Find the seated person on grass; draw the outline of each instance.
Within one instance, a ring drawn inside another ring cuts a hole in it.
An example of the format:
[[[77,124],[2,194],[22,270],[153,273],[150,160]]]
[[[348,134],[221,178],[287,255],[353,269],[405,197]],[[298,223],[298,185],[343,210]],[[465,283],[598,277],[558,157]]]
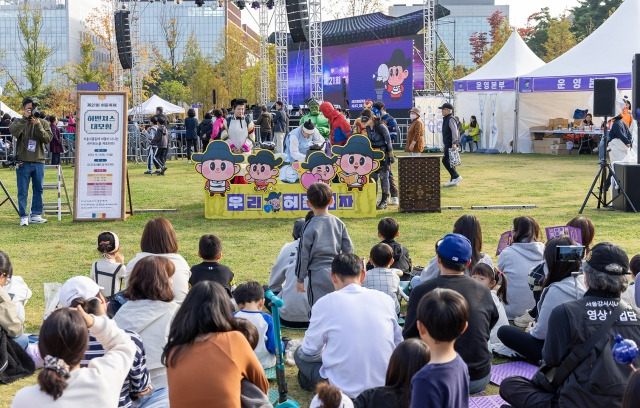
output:
[[[218,236],[211,234],[205,234],[200,238],[198,255],[204,262],[191,267],[191,276],[188,283],[193,286],[201,281],[207,280],[219,283],[228,293],[231,298],[234,275],[229,267],[219,263],[222,256],[222,242]]]
[[[417,325],[418,315],[418,306],[423,296],[437,288],[447,288],[455,290],[463,296],[469,305],[469,323],[468,327],[455,343],[455,349],[467,365],[470,377],[469,392],[476,393],[485,389],[489,382],[492,357],[488,347],[491,330],[498,321],[499,315],[488,287],[478,282],[464,273],[471,261],[472,252],[470,240],[460,234],[448,234],[438,243],[437,252],[438,267],[441,272],[439,276],[417,286],[411,291],[403,334],[405,338],[417,337],[419,333]]]
[[[265,300],[265,293],[263,287],[257,282],[253,281],[249,281],[238,286],[233,295],[239,310],[234,313],[234,317],[245,319],[252,323],[258,330],[261,340],[254,349],[254,351],[263,368],[266,369],[274,367],[276,363],[276,349],[273,319],[271,315],[262,311]]]
[[[389,245],[393,251],[393,262],[391,266],[404,272],[400,278],[401,281],[407,281],[411,279],[412,262],[407,248],[394,240],[399,236],[399,224],[394,218],[386,217],[379,221],[378,226],[378,237],[382,239],[381,243]],[[375,267],[374,266],[369,262],[366,267],[367,271]]]
[[[363,260],[354,254],[344,253],[335,257],[331,267],[331,279],[335,287],[335,291],[326,295],[317,301],[312,308],[311,322],[301,345],[296,351],[294,357],[298,370],[298,380],[302,388],[308,391],[313,391],[317,383],[327,379],[351,398],[356,398],[363,390],[385,385],[385,375],[391,355],[396,346],[402,341],[401,330],[398,324],[393,300],[388,296],[378,291],[363,288],[361,284],[365,276]]]
[[[403,293],[399,287],[399,276],[403,273],[398,269],[389,269],[393,262],[393,250],[389,245],[382,243],[376,245],[371,249],[369,262],[375,267],[367,272],[362,285],[363,287],[380,291],[390,296],[394,301],[396,313],[400,313],[400,306],[399,297],[402,298]]]

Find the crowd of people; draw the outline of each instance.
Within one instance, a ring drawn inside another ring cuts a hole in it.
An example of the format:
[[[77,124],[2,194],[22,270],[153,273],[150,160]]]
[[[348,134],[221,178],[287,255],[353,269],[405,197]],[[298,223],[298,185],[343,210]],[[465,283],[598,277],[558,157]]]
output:
[[[596,227],[585,217],[576,217],[566,224],[580,230],[585,259],[569,262],[557,259],[557,247],[579,244],[565,236],[542,243],[538,223],[528,215],[513,219],[511,243],[500,253],[496,267],[483,249],[481,225],[474,215],[464,215],[455,222],[452,232],[437,240],[434,258],[424,270],[414,271],[408,249],[396,241],[400,227],[394,218],[381,218],[376,229],[380,240],[365,258],[356,255],[347,225],[328,211],[334,197],[329,186],[315,182],[307,192],[308,216],[294,221],[291,242],[285,243],[274,263],[268,283],[236,282],[233,271],[222,263],[223,243],[215,234],[203,234],[197,246],[202,263],[190,266],[179,253],[177,233],[166,218],[151,219],[142,231],[139,253],[125,265],[118,235],[110,230],[97,235],[97,251],[101,259],[93,264],[88,275],[72,277],[59,290],[59,307],[42,323],[37,346],[43,362],[37,385],[23,388],[15,395],[12,407],[69,406],[86,402],[94,406],[125,407],[262,406],[269,403],[267,371],[276,365],[276,354],[286,346],[276,343],[275,326],[264,291],[271,290],[285,302],[279,314],[282,326],[306,330],[300,346],[293,354],[300,388],[317,392],[312,406],[399,407],[468,406],[469,395],[483,391],[489,383],[493,352],[523,359],[537,365],[571,368],[553,391],[535,378],[509,377],[500,385],[500,394],[512,407],[599,406],[625,406],[622,401],[637,398],[637,389],[627,387],[634,365],[616,363],[611,352],[614,334],[640,342],[640,324],[634,287],[628,275],[640,272],[640,254],[630,261],[622,248],[607,242],[592,245]],[[0,325],[19,350],[33,348],[24,332],[25,323],[7,292],[0,287]],[[2,287],[14,276],[9,256],[0,251],[0,283]],[[518,326],[530,321],[525,331],[508,323],[515,318]],[[586,354],[577,360],[573,355],[586,347]],[[401,314],[401,302],[408,301],[406,315]]]

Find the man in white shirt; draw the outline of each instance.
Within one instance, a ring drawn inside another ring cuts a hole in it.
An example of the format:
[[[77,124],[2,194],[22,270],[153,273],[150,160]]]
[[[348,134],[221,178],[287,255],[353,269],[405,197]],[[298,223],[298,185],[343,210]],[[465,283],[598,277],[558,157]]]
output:
[[[300,162],[305,162],[308,153],[312,145],[318,146],[324,143],[325,140],[311,120],[308,120],[292,131],[287,137],[285,151],[286,159],[287,163]]]
[[[381,292],[360,287],[366,275],[363,260],[354,254],[344,253],[335,257],[331,269],[331,278],[336,291],[324,296],[316,302],[312,308],[311,319],[301,347],[296,350],[294,357],[299,370],[298,381],[303,389],[313,391],[316,384],[324,379],[328,379],[331,384],[341,389],[347,396],[354,398],[367,389],[384,385],[387,367],[391,355],[396,346],[402,341],[401,329],[398,324],[393,300],[387,295]]]

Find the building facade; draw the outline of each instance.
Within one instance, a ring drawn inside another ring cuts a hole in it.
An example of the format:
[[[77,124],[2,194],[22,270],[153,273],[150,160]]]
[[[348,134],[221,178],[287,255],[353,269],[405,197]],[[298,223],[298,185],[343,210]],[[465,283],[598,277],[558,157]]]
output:
[[[437,20],[436,29],[442,40],[454,57],[457,64],[470,68],[476,65],[472,60],[471,54],[472,50],[469,39],[474,33],[490,32],[490,26],[487,20],[497,9],[508,19],[509,14],[509,5],[495,5],[495,0],[440,0],[438,3],[450,10],[450,15]],[[388,13],[392,16],[400,16],[423,9],[420,3],[419,5],[392,5]]]

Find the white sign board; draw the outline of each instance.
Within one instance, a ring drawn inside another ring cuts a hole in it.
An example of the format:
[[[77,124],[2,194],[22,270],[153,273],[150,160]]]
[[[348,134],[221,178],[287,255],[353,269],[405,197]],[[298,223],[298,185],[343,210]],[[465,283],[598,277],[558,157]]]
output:
[[[74,221],[121,220],[125,218],[125,198],[127,131],[127,96],[125,92],[107,92],[90,91],[86,92],[78,92],[78,114],[76,140],[76,153],[74,193]]]

